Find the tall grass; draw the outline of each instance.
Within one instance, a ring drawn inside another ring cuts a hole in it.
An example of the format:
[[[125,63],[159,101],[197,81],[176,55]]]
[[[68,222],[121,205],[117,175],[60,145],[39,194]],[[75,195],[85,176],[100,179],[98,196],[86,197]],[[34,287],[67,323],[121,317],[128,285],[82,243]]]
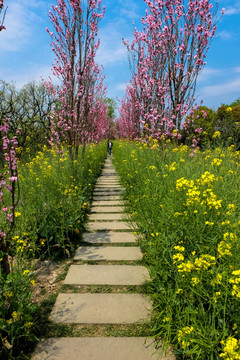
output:
[[[35,285],[34,272],[30,261],[36,258],[45,258],[60,259],[70,256],[80,240],[93,191],[95,182],[100,173],[106,154],[106,143],[96,145],[88,145],[83,158],[80,152],[78,160],[72,163],[66,150],[62,149],[61,154],[46,147],[28,162],[19,162],[20,202],[16,210],[16,223],[9,255],[11,259],[11,272],[7,277],[0,272],[0,359],[15,359],[23,360],[30,347],[30,342],[36,341],[37,317],[37,306],[31,301],[32,291]],[[2,224],[0,218],[0,229]]]
[[[239,302],[240,296],[240,216],[239,167],[240,153],[234,150],[233,146],[226,149],[218,148],[194,154],[185,146],[175,147],[165,142],[160,149],[157,143],[153,143],[151,149],[146,145],[134,142],[130,143],[120,142],[114,148],[115,164],[126,190],[128,209],[141,234],[140,241],[152,279],[154,306],[154,324],[153,335],[162,340],[165,346],[172,344],[178,359],[240,359],[240,345],[238,331],[240,324]]]

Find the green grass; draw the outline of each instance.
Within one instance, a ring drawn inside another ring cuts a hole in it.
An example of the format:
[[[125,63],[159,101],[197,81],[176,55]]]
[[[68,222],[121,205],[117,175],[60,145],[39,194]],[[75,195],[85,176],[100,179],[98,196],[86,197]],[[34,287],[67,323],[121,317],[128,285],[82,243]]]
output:
[[[163,341],[165,345],[173,344],[178,359],[188,358],[204,360],[209,359],[230,359],[228,349],[232,337],[237,342],[233,351],[240,353],[238,329],[240,325],[239,306],[240,290],[239,285],[240,277],[237,272],[240,268],[240,217],[239,166],[240,155],[232,146],[226,149],[219,148],[198,152],[194,155],[184,146],[175,147],[169,143],[162,144],[161,151],[156,142],[149,146],[135,142],[119,142],[114,148],[114,161],[123,185],[126,189],[125,196],[127,203],[126,208],[139,230],[139,242],[144,253],[144,262],[149,269],[152,280],[152,297],[154,302],[153,325],[155,336]]]

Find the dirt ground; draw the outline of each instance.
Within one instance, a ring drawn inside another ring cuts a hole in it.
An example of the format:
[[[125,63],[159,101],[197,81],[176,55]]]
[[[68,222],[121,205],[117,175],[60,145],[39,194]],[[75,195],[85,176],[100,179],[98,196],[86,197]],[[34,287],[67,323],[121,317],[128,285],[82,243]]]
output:
[[[72,263],[72,261],[55,262],[50,260],[41,261],[36,259],[35,268],[36,284],[35,284],[32,296],[32,301],[39,305],[53,293],[55,293],[61,285],[63,281],[66,267]]]

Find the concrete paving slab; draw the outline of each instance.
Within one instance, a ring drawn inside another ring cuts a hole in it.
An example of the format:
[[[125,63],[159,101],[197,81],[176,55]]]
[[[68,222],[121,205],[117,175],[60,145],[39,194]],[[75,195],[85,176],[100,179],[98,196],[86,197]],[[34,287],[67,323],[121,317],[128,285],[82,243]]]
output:
[[[120,246],[122,247],[90,246],[83,246],[78,248],[74,257],[74,260],[78,260],[101,261],[120,261],[122,260],[129,261],[141,260],[143,255],[139,247],[128,247]]]
[[[160,357],[160,350],[155,351],[153,339],[146,339],[143,337],[118,337],[120,338],[112,337],[89,337],[75,338],[52,338],[43,340],[39,343],[33,356],[32,360],[97,360],[159,360],[157,359],[166,360],[175,360],[175,356],[171,353],[164,356]]]
[[[118,205],[122,206],[124,205],[124,201],[122,200],[95,200],[92,202],[92,206],[120,206]]]
[[[100,196],[102,195],[93,196],[93,201],[102,201],[109,200],[107,201],[114,200],[121,200],[122,198],[123,197],[119,195],[115,195],[107,194],[109,195]]]
[[[119,206],[108,206],[110,207],[104,206],[93,206],[91,209],[91,213],[122,213],[124,212],[124,208]]]
[[[114,220],[123,221],[126,219],[126,215],[122,213],[110,213],[108,214],[91,214],[88,219],[90,220],[88,221],[110,221]]]
[[[86,285],[142,285],[146,281],[150,279],[148,270],[144,266],[124,265],[71,265],[68,272],[63,284]]]
[[[107,196],[112,195],[110,196],[121,195],[123,193],[123,189],[116,189],[114,190],[110,188],[98,189],[100,188],[95,188],[95,190],[93,194],[93,196]]]
[[[83,240],[92,244],[107,244],[126,243],[135,243],[136,241],[136,237],[132,234],[134,233],[124,232],[98,232],[96,233],[84,233],[83,236]]]
[[[107,179],[110,180],[108,179],[120,181],[120,177],[118,175],[109,173],[103,173],[100,177],[99,179],[103,180]]]
[[[108,189],[112,187],[113,188],[117,188],[124,189],[119,182],[100,182],[95,185],[97,189],[99,187],[103,189],[106,188],[104,189]]]
[[[101,175],[104,173],[110,173],[108,172],[112,173],[116,173],[114,174],[118,175],[114,167],[112,166],[105,166],[102,171]]]
[[[121,221],[104,221],[102,222],[98,221],[94,221],[96,222],[92,222],[88,223],[87,227],[89,231],[100,231],[125,230],[129,230],[131,231],[132,229],[129,224],[129,223]]]
[[[108,190],[112,192],[115,191],[121,191],[125,189],[120,185],[110,184],[111,185],[107,184],[101,184],[103,185],[99,184],[101,185],[96,185],[95,187],[95,191],[106,191]]]
[[[119,176],[110,177],[108,176],[101,176],[97,179],[96,184],[101,183],[107,183],[111,182],[120,183],[121,180]]]
[[[108,177],[112,177],[110,178],[114,177],[119,178],[117,173],[113,170],[106,170],[108,171],[104,171],[101,173],[101,177],[107,176]]]
[[[58,296],[49,318],[56,323],[93,324],[125,324],[142,323],[147,321],[150,319],[151,303],[148,297],[138,294],[122,294],[80,293],[73,294],[69,293],[60,293]]]
[[[101,181],[111,181],[109,180],[114,181],[120,183],[120,177],[109,174],[104,174],[98,179]]]

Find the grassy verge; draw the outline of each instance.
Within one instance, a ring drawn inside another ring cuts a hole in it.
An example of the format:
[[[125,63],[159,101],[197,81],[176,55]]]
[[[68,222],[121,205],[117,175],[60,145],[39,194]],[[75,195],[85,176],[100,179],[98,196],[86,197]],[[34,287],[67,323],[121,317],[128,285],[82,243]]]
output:
[[[28,162],[19,164],[20,202],[16,210],[16,224],[9,253],[11,261],[11,273],[6,276],[0,271],[0,358],[10,360],[27,359],[27,354],[41,333],[41,324],[46,324],[46,318],[53,303],[56,295],[46,303],[41,304],[41,309],[31,300],[35,284],[34,269],[33,264],[36,258],[45,259],[50,258],[55,260],[70,257],[77,245],[80,241],[84,226],[96,179],[100,175],[102,166],[106,156],[106,147],[104,143],[97,145],[88,145],[83,158],[80,152],[78,161],[71,162],[67,151],[63,150],[61,154],[49,149],[45,148]],[[0,214],[0,228],[3,228],[4,220]]]
[[[140,241],[152,279],[154,307],[153,322],[153,334],[164,342],[165,346],[173,343],[178,359],[240,359],[240,345],[238,331],[240,324],[239,306],[240,292],[240,217],[239,166],[240,154],[232,146],[226,149],[218,148],[193,154],[184,146],[175,147],[165,142],[160,149],[157,143],[153,143],[151,150],[146,144],[119,142],[114,149],[115,164],[126,190],[125,197],[128,203],[129,213],[138,226],[142,235]]]

